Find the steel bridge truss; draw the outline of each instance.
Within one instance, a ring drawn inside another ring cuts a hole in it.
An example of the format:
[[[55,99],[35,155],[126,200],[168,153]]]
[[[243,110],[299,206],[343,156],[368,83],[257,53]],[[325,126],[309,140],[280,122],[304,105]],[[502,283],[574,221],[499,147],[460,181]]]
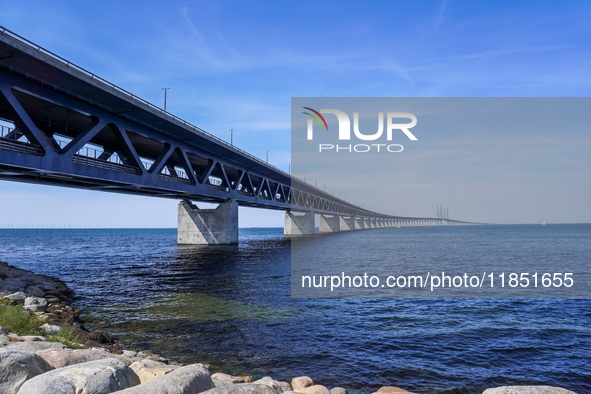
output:
[[[244,205],[282,209],[311,210],[321,213],[355,214],[351,207],[316,194],[304,183],[298,188],[292,187],[292,180],[283,174],[272,177],[245,166],[169,137],[158,131],[63,94],[49,87],[40,85],[0,70],[0,116],[5,120],[0,131],[0,177],[6,179],[145,195],[216,202],[234,199]]]
[[[292,176],[196,127],[189,124],[47,51],[3,29],[0,33],[0,179],[178,199],[217,202],[236,200],[240,205],[326,214],[384,217],[388,216],[366,210],[335,197]]]
[[[285,172],[150,103],[0,26],[0,179],[177,199],[213,202],[235,201],[240,205],[327,215],[373,219],[430,220],[418,218],[406,218],[381,214],[367,210],[336,197]]]

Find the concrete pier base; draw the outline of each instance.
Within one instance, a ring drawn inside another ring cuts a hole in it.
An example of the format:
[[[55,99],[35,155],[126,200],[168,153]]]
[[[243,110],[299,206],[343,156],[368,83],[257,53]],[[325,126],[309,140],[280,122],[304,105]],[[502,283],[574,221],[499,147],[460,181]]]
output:
[[[340,216],[339,219],[340,231],[351,231],[356,229],[355,217],[348,217]]]
[[[315,228],[314,213],[312,212],[304,213],[306,214],[297,215],[290,211],[286,211],[284,218],[284,234],[290,236],[310,235],[315,233]]]
[[[330,216],[322,215],[322,213],[319,217],[319,233],[340,232],[340,216],[336,215]]]
[[[233,200],[218,204],[220,205],[216,209],[200,209],[195,205],[186,200],[179,203],[178,210],[177,244],[181,245],[232,244],[238,243],[238,203]]]
[[[355,217],[354,220],[355,225],[354,228],[355,230],[359,230],[364,229],[364,223],[365,223],[364,219],[359,217]]]

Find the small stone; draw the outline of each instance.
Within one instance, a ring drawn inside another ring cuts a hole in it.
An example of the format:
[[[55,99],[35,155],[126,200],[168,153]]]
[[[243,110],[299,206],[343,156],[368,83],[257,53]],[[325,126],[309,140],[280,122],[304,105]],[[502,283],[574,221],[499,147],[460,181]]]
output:
[[[227,386],[221,387],[217,387],[206,391],[201,394],[278,394],[280,392],[266,385],[257,384],[251,383],[245,383],[243,384],[234,384]]]
[[[43,298],[31,297],[27,297],[24,302],[24,309],[33,312],[45,312],[46,309],[48,304],[47,300]]]
[[[348,391],[345,389],[341,387],[335,387],[330,390],[330,394],[348,394]]]
[[[292,379],[291,384],[292,387],[294,391],[297,391],[313,385],[314,383],[312,379],[306,376],[302,376],[300,377],[296,377]]]
[[[504,386],[502,387],[492,388],[484,391],[483,394],[576,394],[572,391],[568,390],[562,388],[549,386]]]
[[[165,358],[158,355],[154,354],[149,351],[145,351],[147,352],[139,352],[137,353],[137,357],[141,357],[142,359],[146,359],[167,363],[169,360]]]
[[[17,334],[13,333],[9,333],[7,336],[14,342],[19,342],[21,341],[21,337]]]
[[[380,394],[393,393],[412,394],[414,394],[410,392],[400,388],[392,386],[383,386],[376,392]]]
[[[0,327],[0,334],[4,335],[8,335],[9,333],[9,332],[5,327],[1,326]]]
[[[138,356],[138,352],[137,351],[127,350],[123,350],[123,351],[122,355],[128,358],[134,358]]]
[[[51,325],[47,323],[46,323],[41,326],[41,328],[47,333],[56,333],[60,331],[61,329],[60,327],[55,325]]]
[[[278,389],[277,382],[276,384],[275,380],[268,376],[266,376],[262,378],[253,382],[255,384],[263,384],[268,386],[274,389]]]
[[[228,374],[222,373],[216,373],[211,376],[211,377],[219,380],[228,382],[233,383],[249,383],[253,380],[251,376],[233,376]]]
[[[37,286],[30,286],[25,289],[25,293],[26,293],[31,296],[43,298],[45,294],[46,293]]]
[[[305,394],[330,394],[330,392],[325,386],[319,385],[311,385],[313,386],[304,387],[306,388],[296,390],[297,392]]]
[[[58,296],[60,300],[60,301],[66,303],[66,304],[70,304],[74,301],[72,299],[64,295],[60,295]]]
[[[45,298],[48,302],[48,304],[56,304],[60,303],[60,299],[58,297],[50,295],[48,297],[47,294]]]

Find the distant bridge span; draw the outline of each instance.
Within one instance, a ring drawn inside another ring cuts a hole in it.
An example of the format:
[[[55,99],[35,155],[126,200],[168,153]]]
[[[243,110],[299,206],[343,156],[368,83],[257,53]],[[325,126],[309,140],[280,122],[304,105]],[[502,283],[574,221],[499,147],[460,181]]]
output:
[[[183,200],[179,207],[179,243],[237,243],[237,205],[286,210],[285,234],[296,235],[314,232],[314,214],[320,214],[320,231],[338,231],[370,228],[415,225],[470,224],[461,221],[432,218],[401,217],[382,214],[359,207],[313,186],[277,168],[134,95],[0,26],[0,119],[5,122],[0,128],[0,179],[178,199]],[[190,200],[221,203],[217,210],[198,210]]]

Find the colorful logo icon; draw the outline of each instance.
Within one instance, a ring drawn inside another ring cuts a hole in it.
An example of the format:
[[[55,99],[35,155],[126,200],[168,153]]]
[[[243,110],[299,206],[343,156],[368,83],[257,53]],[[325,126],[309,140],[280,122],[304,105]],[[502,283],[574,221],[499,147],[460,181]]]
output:
[[[326,122],[323,116],[317,111],[311,108],[307,107],[301,107],[307,110],[311,111],[315,114],[321,119],[325,126],[327,131],[328,131],[328,127]],[[322,131],[323,127],[318,118],[312,114],[308,112],[302,112],[305,114],[313,118],[319,125]]]

